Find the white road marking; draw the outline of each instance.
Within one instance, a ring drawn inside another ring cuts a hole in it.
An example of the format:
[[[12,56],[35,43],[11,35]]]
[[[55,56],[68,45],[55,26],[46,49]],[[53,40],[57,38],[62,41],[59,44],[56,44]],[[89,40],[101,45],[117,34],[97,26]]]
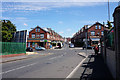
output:
[[[70,48],[70,50],[79,49],[83,49],[81,48]]]
[[[62,57],[63,56],[68,53],[66,53],[65,51],[65,53],[59,56],[53,57],[48,60],[51,60]]]
[[[74,68],[74,70],[67,76],[65,80],[69,79],[67,78],[72,78],[73,75],[83,63],[86,59],[88,56],[80,62],[77,66],[78,67]]]
[[[61,55],[59,56],[48,59],[51,60],[62,57],[64,55]]]
[[[0,74],[4,74],[17,70],[27,67],[37,64],[38,63],[33,63],[25,66],[23,66],[13,69],[0,73]]]

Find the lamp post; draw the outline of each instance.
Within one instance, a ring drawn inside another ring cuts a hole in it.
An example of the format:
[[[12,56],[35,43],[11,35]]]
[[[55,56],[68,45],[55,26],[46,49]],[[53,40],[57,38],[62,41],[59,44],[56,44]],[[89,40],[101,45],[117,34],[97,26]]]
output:
[[[88,37],[87,39],[88,35],[87,33],[88,29],[88,25],[85,25],[86,35],[86,41],[85,39],[86,43],[86,56],[88,56],[87,51],[88,41]]]

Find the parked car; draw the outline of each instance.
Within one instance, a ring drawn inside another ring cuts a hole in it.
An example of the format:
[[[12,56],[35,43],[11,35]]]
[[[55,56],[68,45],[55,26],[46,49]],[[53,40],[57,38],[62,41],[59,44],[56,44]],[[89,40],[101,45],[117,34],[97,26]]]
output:
[[[63,47],[63,43],[61,42],[57,43],[57,46],[54,48],[57,49],[61,49]]]
[[[71,48],[74,48],[74,44],[70,43],[72,44],[69,44],[70,49]]]
[[[61,49],[61,47],[59,46],[57,46],[53,49]]]
[[[28,51],[33,52],[33,49],[30,47],[29,47],[25,50]]]
[[[87,45],[87,49],[93,49],[93,47],[89,45]],[[85,44],[83,47],[83,51],[86,47],[86,46]]]
[[[39,47],[35,47],[35,50],[45,50],[45,48],[40,46]]]

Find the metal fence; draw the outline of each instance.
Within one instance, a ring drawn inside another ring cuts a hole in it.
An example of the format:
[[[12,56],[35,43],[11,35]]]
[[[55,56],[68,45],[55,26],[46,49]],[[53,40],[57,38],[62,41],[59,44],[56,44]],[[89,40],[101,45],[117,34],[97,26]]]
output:
[[[12,42],[0,42],[0,44],[2,47],[2,54],[1,55],[15,54],[26,53],[26,43],[22,43]]]

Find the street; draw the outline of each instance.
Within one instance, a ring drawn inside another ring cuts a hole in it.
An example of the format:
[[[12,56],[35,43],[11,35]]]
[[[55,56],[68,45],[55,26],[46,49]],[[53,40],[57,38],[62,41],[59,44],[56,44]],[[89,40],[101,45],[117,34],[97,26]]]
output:
[[[86,51],[86,50],[82,50],[82,48],[69,48],[68,45],[66,45],[61,49],[53,49],[42,51],[38,51],[36,52],[40,54],[31,55],[35,57],[27,59],[16,61],[4,63],[2,65],[2,73],[1,73],[3,78],[68,78],[66,77],[70,76],[71,72],[80,64],[83,59],[84,59],[86,58],[77,54],[80,53],[85,55]],[[89,53],[93,53],[93,50],[87,50],[87,51],[88,55]],[[43,56],[41,56],[39,55],[42,54],[47,54]]]

